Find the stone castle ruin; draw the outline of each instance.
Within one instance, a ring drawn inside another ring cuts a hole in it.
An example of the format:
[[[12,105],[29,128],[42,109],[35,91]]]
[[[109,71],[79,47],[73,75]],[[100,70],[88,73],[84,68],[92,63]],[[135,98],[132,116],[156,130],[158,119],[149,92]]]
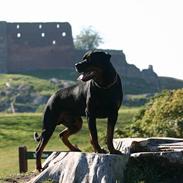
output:
[[[34,70],[43,69],[52,69],[66,67],[71,67],[73,60],[74,48],[72,36],[71,27],[68,23],[14,23],[0,22],[0,72],[16,73],[17,72]]]
[[[71,25],[66,22],[47,22],[25,23],[15,22],[11,23],[2,21],[0,23],[0,73],[16,73],[32,71],[40,70],[57,69],[67,68],[74,69],[74,63],[81,59],[82,55],[84,54],[85,50],[79,50],[75,49],[73,41]],[[141,78],[145,80],[149,83],[155,83],[156,87],[158,87],[158,77],[154,71],[152,65],[147,69],[140,71],[135,65],[127,63],[125,56],[122,50],[106,50],[113,55],[111,59],[118,72],[121,76],[133,78]]]

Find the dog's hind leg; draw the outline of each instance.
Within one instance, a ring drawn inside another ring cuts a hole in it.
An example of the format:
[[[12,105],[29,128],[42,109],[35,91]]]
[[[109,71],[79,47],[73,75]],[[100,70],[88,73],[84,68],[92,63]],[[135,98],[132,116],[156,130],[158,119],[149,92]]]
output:
[[[40,141],[36,149],[36,154],[35,152],[36,156],[36,168],[39,172],[40,171],[42,170],[41,161],[41,156],[43,151],[51,136],[52,135],[55,128],[55,127],[52,126],[48,129],[50,130],[45,129],[43,130],[41,135],[40,137]]]
[[[54,117],[50,111],[49,108],[47,108],[44,114],[43,123],[42,132],[40,136],[40,138],[35,132],[35,139],[39,141],[39,143],[36,149],[35,156],[36,154],[36,169],[39,171],[43,170],[42,169],[41,163],[41,159],[42,153],[45,147],[53,133],[55,129],[56,125],[55,120],[56,122],[56,118],[54,118]]]
[[[76,117],[78,118],[74,118],[74,122],[72,123],[70,122],[68,123],[73,125],[69,125],[68,128],[64,129],[59,135],[64,144],[71,150],[69,151],[82,151],[79,148],[71,144],[69,140],[68,139],[70,136],[76,133],[82,128],[82,124],[83,122],[81,117]]]

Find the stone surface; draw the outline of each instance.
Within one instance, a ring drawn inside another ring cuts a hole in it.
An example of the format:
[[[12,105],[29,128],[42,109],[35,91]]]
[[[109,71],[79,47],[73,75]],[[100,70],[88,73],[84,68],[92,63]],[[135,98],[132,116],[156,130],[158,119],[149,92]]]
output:
[[[177,180],[183,181],[182,173],[180,173],[183,167],[183,139],[173,138],[156,138],[126,138],[114,139],[114,144],[115,148],[121,151],[123,155],[96,154],[94,153],[66,152],[59,153],[55,152],[43,163],[44,171],[40,173],[37,177],[30,181],[30,183],[38,183],[50,179],[53,181],[61,183],[121,183],[131,180],[131,176],[137,177],[140,181],[141,177],[139,176],[142,175],[145,177],[147,172],[144,172],[144,166],[148,170],[152,171],[151,175],[148,174],[148,178],[152,176],[157,176],[156,173],[161,173],[160,179],[164,180],[164,175],[161,171],[165,171],[165,175],[168,176],[175,169],[179,170],[174,172],[175,177],[171,176],[167,178],[173,182],[177,182]],[[153,172],[155,166],[156,169],[158,170]],[[137,176],[137,171],[141,175]]]
[[[114,139],[114,144],[115,148],[126,154],[130,154],[140,152],[157,152],[176,151],[174,152],[180,151],[178,152],[183,151],[183,139],[179,138],[175,138],[157,137],[154,137],[150,138],[124,138]]]
[[[55,152],[47,159],[43,165],[46,169],[37,176],[37,177],[30,181],[32,183],[38,183],[50,179],[56,182],[63,183],[118,183],[123,183],[124,175],[124,170],[126,166],[128,159],[128,155],[117,155],[99,154],[91,153],[69,152],[65,152],[57,153]]]
[[[148,157],[161,158],[165,158],[170,163],[174,163],[183,164],[183,139],[177,138],[162,138],[164,137],[159,138],[155,137],[157,138],[133,138],[119,139],[115,139],[114,141],[114,145],[117,149],[126,154],[128,154],[133,158],[143,157],[147,158]]]

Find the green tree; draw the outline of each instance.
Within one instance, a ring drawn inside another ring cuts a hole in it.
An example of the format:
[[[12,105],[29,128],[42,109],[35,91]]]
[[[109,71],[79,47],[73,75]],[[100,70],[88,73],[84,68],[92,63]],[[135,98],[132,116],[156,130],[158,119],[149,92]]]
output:
[[[74,44],[76,49],[84,49],[82,50],[96,49],[102,42],[103,44],[103,40],[102,38],[97,31],[95,31],[91,26],[87,28],[82,29],[78,36],[77,34],[75,39],[74,42]]]

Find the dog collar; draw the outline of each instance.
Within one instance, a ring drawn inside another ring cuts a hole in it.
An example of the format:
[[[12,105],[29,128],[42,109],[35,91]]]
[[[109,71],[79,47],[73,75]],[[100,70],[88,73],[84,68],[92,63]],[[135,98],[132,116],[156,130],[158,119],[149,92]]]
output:
[[[95,85],[99,88],[104,89],[110,89],[117,81],[118,77],[117,72],[115,76],[115,77],[113,81],[114,82],[112,82],[106,86],[101,86],[97,83],[94,81]]]

